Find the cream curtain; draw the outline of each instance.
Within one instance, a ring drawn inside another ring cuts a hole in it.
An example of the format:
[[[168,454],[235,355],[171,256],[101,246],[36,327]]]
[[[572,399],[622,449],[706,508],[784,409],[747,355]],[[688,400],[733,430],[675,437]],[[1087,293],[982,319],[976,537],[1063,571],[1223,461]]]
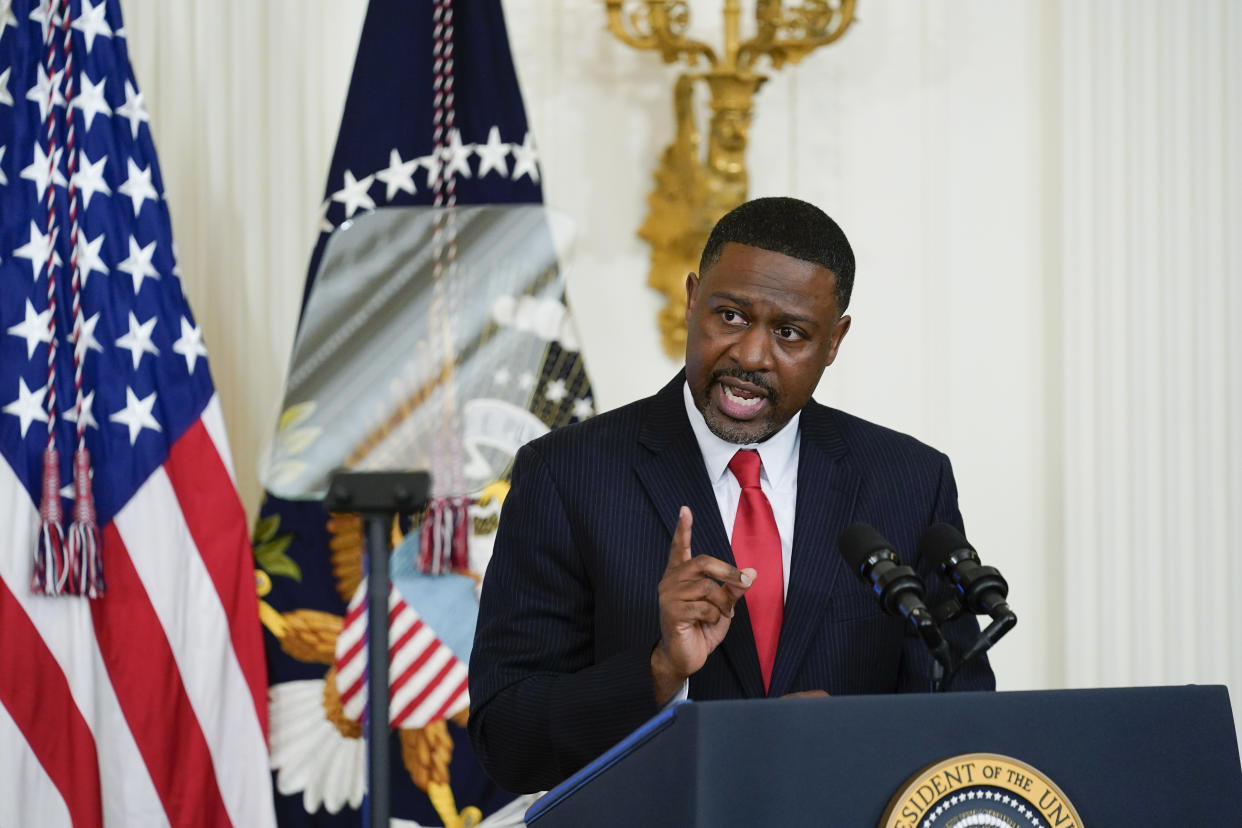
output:
[[[149,109],[184,286],[209,350],[211,371],[222,403],[243,501],[253,517],[262,494],[255,469],[259,452],[274,428],[309,256],[317,231],[317,216],[366,5],[365,0],[215,0],[211,2],[124,1],[123,7],[133,68]]]

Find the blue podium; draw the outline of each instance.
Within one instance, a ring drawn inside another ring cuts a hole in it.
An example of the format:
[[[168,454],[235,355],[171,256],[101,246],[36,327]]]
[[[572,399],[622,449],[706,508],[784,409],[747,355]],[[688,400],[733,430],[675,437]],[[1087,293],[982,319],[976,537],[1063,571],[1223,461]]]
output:
[[[1242,826],[1242,769],[1227,690],[1219,685],[1113,689],[787,699],[685,703],[669,708],[539,801],[526,813],[531,828],[607,828],[611,826],[699,826],[717,828],[768,826],[907,826],[917,828],[1012,824],[1040,828],[1112,828],[1123,826]],[[1054,788],[1025,787],[1030,806],[1003,821],[989,821],[993,799],[1017,810],[1025,774],[976,758],[973,773],[965,759],[976,755],[1008,757],[1043,774]],[[923,785],[910,784],[920,773],[951,758],[963,759],[927,776]],[[986,784],[990,767],[1007,789]]]

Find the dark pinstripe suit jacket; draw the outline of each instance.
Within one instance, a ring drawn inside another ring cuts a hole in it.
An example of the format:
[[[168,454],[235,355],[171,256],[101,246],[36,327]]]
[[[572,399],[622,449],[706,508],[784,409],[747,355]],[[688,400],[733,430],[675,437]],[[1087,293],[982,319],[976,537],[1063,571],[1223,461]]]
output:
[[[656,395],[544,436],[519,450],[484,586],[469,673],[472,705],[469,726],[473,746],[495,781],[513,791],[551,788],[657,712],[648,659],[660,635],[657,591],[680,505],[689,505],[694,515],[692,551],[734,561],[700,451],[684,410],[681,373]],[[916,565],[932,592],[929,606],[946,596],[933,576],[913,559],[921,531],[937,520],[962,526],[949,458],[913,439],[811,401],[802,411],[797,497],[789,588],[769,695],[821,688],[833,695],[927,690],[930,658],[900,620],[883,615],[874,599],[845,567],[835,546],[839,533],[853,521],[868,521],[888,539],[906,562]],[[724,641],[689,682],[692,700],[763,697],[762,679],[743,600]],[[954,689],[991,689],[995,682],[985,662],[961,672]],[[972,618],[951,624],[946,633],[960,643],[979,629]]]

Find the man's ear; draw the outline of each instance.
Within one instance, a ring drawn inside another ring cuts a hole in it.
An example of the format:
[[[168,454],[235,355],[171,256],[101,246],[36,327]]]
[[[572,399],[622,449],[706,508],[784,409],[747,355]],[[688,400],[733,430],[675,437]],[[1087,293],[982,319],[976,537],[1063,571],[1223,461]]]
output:
[[[700,283],[700,279],[694,272],[690,272],[687,277],[686,282],[686,302],[685,319],[688,324],[697,296],[698,287]]]
[[[848,332],[851,326],[851,317],[847,315],[843,315],[836,324],[831,335],[830,344],[825,364],[825,367],[830,366],[835,360],[842,341]]]

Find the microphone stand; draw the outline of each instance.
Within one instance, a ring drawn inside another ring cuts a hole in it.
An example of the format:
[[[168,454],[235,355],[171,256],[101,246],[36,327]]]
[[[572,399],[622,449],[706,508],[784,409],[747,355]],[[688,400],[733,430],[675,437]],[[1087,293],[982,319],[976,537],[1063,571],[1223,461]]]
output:
[[[324,504],[327,511],[351,511],[361,513],[365,528],[364,569],[368,576],[367,604],[368,699],[363,724],[368,743],[368,795],[364,805],[363,822],[375,828],[389,828],[391,812],[389,718],[389,630],[388,623],[390,528],[396,514],[418,511],[424,508],[430,488],[430,476],[425,472],[353,472],[338,470],[332,475]]]
[[[908,616],[916,631],[933,658],[932,673],[932,692],[941,692],[945,689],[944,684],[946,676],[951,677],[956,671],[958,666],[950,645],[941,632],[935,616],[924,608],[919,608]]]
[[[1016,625],[1017,621],[1016,615],[1006,602],[1002,601],[988,608],[988,613],[993,620],[960,655],[953,655],[948,664],[933,652],[936,661],[933,666],[933,692],[943,692],[948,690],[951,683],[962,666],[986,652]],[[957,599],[951,598],[936,608],[933,614],[935,622],[944,623],[953,620],[963,614],[963,608]]]

